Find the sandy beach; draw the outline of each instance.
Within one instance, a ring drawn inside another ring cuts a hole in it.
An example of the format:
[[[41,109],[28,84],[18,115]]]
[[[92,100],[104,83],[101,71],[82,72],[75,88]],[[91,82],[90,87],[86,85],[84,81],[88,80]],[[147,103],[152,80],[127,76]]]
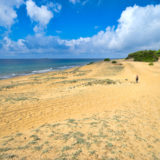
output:
[[[160,159],[160,72],[160,62],[155,62],[153,66],[147,65],[149,63],[128,61],[121,59],[115,64],[108,62],[101,61],[92,64],[65,70],[25,76],[8,79],[0,81],[0,159],[11,159],[32,160],[39,159],[46,160],[55,159],[59,160],[72,159],[88,160],[92,159],[99,160],[127,160],[131,159],[142,160],[156,160]],[[134,82],[136,75],[139,75],[139,83]]]

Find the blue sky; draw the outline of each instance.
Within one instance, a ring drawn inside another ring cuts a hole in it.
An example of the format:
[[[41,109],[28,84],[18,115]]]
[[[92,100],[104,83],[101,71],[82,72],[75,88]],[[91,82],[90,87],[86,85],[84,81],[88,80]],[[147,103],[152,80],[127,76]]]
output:
[[[0,58],[105,58],[103,57],[118,58],[125,57],[128,53],[143,49],[160,49],[160,0],[84,0],[6,0],[0,0]]]

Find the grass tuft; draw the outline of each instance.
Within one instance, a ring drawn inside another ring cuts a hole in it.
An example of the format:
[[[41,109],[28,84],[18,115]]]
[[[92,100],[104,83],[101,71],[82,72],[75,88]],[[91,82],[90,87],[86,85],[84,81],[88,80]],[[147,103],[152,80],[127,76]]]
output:
[[[20,133],[18,133],[17,132],[16,137],[22,136],[24,134]]]
[[[53,148],[51,145],[50,147],[49,147],[42,151],[42,154],[45,154],[51,151]]]
[[[29,147],[29,145],[24,145],[26,146],[21,146],[17,147],[18,150],[22,150],[30,148]]]
[[[150,62],[149,65],[152,66],[155,64],[152,62]]]
[[[75,123],[75,120],[73,119],[68,119],[68,122],[71,123]]]
[[[68,146],[64,146],[62,150],[62,152],[72,149],[72,147]]]
[[[95,150],[93,151],[88,152],[91,154],[89,155],[93,155],[97,152]]]
[[[79,150],[74,153],[72,158],[75,159],[79,156],[82,151],[80,148]]]
[[[9,147],[5,148],[0,148],[0,152],[5,152],[11,150],[13,148],[7,148]]]
[[[37,141],[41,139],[36,135],[31,135],[30,137],[34,139],[34,141]]]
[[[14,154],[2,154],[1,156],[0,154],[0,159],[2,160],[5,159],[3,160],[9,159],[18,158],[18,156]]]
[[[34,150],[39,151],[43,148],[43,145],[39,145],[41,146],[36,146],[35,145]]]

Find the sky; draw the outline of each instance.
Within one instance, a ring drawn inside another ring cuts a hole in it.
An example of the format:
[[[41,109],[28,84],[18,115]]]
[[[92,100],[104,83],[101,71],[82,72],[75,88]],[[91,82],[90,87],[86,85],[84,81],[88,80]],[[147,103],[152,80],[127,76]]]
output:
[[[108,58],[121,58],[126,57],[129,53],[146,49],[153,49],[155,50],[160,49],[160,0],[0,0],[0,58]]]

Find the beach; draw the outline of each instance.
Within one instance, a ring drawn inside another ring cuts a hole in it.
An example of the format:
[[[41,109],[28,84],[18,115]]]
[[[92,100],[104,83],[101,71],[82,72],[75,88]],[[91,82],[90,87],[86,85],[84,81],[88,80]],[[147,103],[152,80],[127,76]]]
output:
[[[0,80],[0,159],[47,159],[93,159],[97,160],[108,159],[116,160],[120,159],[127,160],[131,159],[142,160],[160,159],[160,118],[160,61],[156,62],[151,66],[144,62],[135,62],[128,60],[120,59],[115,63],[102,61],[91,64],[73,68],[45,73],[29,75]],[[137,74],[139,77],[139,82],[134,81]]]

